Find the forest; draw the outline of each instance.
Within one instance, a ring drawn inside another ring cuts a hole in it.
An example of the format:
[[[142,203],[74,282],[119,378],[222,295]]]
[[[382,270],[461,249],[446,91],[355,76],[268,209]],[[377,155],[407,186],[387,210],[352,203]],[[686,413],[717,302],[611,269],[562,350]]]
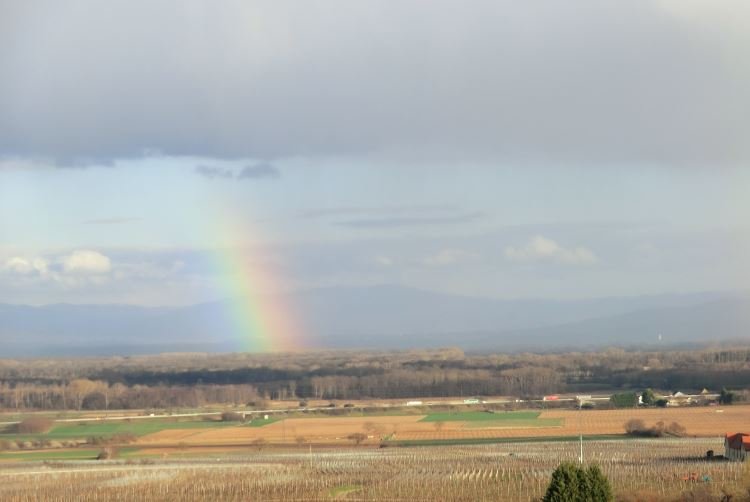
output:
[[[594,352],[495,354],[468,354],[456,348],[389,352],[323,351],[270,354],[233,353],[227,354],[180,353],[126,357],[15,359],[0,360],[0,409],[129,409],[195,407],[207,405],[253,406],[269,400],[340,399],[476,396],[513,396],[521,398],[538,398],[548,394],[606,392],[652,388],[665,392],[733,389],[741,398],[750,386],[750,348],[743,346],[686,350],[631,351],[615,348]]]

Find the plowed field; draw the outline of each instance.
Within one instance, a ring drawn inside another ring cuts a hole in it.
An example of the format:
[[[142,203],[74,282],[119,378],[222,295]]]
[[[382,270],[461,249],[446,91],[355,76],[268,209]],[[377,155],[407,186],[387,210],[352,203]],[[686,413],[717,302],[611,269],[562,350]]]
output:
[[[434,422],[422,421],[424,415],[402,416],[294,418],[275,422],[263,427],[234,426],[211,429],[182,429],[166,430],[144,436],[138,442],[143,445],[184,445],[189,446],[212,445],[216,446],[247,445],[260,439],[269,443],[294,443],[343,444],[352,442],[347,437],[358,432],[366,435],[365,443],[376,444],[384,437],[401,440],[549,437],[554,436],[596,435],[623,434],[625,421],[635,418],[643,420],[648,427],[661,420],[666,424],[677,422],[687,429],[687,435],[699,437],[717,437],[729,432],[750,431],[750,406],[721,407],[708,407],[655,409],[597,410],[562,410],[544,411],[539,416],[539,424],[533,427],[509,423],[501,427],[489,420],[484,428],[479,422],[453,421]]]
[[[543,419],[559,419],[561,425],[548,427],[518,428],[476,428],[476,424],[456,430],[445,428],[440,431],[405,431],[398,439],[455,439],[466,438],[570,436],[579,434],[592,435],[623,434],[625,422],[634,418],[643,420],[648,427],[662,420],[666,424],[676,422],[685,427],[688,435],[700,437],[717,437],[729,432],[750,430],[750,406],[734,406],[725,408],[707,407],[659,409],[595,410],[578,411],[572,410],[545,411],[538,418]]]

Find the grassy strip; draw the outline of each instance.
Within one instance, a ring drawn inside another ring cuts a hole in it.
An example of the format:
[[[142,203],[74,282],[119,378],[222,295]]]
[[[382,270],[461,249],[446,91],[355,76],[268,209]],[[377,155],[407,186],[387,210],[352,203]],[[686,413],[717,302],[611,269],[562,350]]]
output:
[[[82,423],[70,425],[63,425],[55,427],[48,433],[49,437],[57,436],[62,437],[78,436],[82,434],[87,435],[107,435],[121,433],[131,433],[137,435],[143,435],[164,430],[185,429],[200,429],[238,425],[238,423],[209,420],[195,420],[193,421],[136,421],[121,423]]]
[[[249,427],[262,427],[284,420],[284,418],[269,416],[268,419],[257,418],[246,424],[245,425]]]
[[[0,459],[5,460],[26,461],[61,460],[95,460],[100,451],[99,449],[94,450],[86,449],[60,450],[49,449],[51,450],[46,450],[23,452],[6,452],[0,453]]]
[[[481,411],[474,411],[470,412],[459,412],[453,413],[449,412],[443,413],[431,413],[419,421],[424,422],[455,421],[465,421],[469,422],[476,421],[493,421],[516,420],[533,420],[538,419],[540,412],[529,411],[509,412],[501,412],[493,413]]]
[[[58,425],[52,428],[49,432],[40,434],[17,434],[7,432],[0,434],[0,439],[23,440],[65,440],[98,436],[106,437],[125,433],[140,436],[165,430],[178,429],[201,429],[239,425],[238,423],[204,420],[185,421],[139,420],[140,421],[96,422],[83,422]]]
[[[523,443],[564,442],[575,442],[579,441],[579,436],[560,436],[540,437],[509,438],[463,438],[440,440],[394,440],[386,441],[384,444],[389,447],[440,446],[457,445],[492,444]],[[617,440],[631,440],[635,438],[623,434],[621,435],[610,435],[584,436],[582,441]]]

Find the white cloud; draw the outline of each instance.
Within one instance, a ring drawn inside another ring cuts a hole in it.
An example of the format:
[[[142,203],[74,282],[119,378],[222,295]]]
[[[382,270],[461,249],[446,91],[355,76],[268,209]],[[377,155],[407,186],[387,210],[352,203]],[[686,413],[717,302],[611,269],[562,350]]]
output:
[[[40,275],[46,275],[48,271],[49,261],[39,258],[26,258],[17,256],[8,259],[4,264],[3,269],[14,273],[24,275],[36,272]]]
[[[215,285],[205,278],[212,273],[203,270],[203,254],[184,256],[171,250],[156,254],[116,250],[71,249],[40,252],[0,249],[0,303],[48,304],[62,301],[73,303],[148,303],[152,305],[190,303],[215,299],[214,292]]]
[[[522,262],[551,261],[571,265],[586,265],[595,263],[599,260],[592,251],[584,247],[566,248],[551,239],[538,235],[530,240],[524,247],[517,247],[509,246],[505,248],[505,257],[512,261]]]
[[[78,283],[84,278],[97,279],[113,270],[110,258],[97,251],[87,250],[74,250],[69,255],[40,257],[28,256],[10,256],[4,262],[0,261],[0,272],[9,273],[25,280],[34,280],[43,279],[68,284]]]
[[[111,262],[108,257],[96,251],[86,250],[77,250],[68,256],[62,259],[62,264],[64,272],[69,274],[84,275],[88,275],[107,274],[111,269]]]
[[[433,255],[429,256],[424,259],[424,264],[430,266],[446,266],[473,260],[479,256],[475,253],[460,249],[444,249]]]

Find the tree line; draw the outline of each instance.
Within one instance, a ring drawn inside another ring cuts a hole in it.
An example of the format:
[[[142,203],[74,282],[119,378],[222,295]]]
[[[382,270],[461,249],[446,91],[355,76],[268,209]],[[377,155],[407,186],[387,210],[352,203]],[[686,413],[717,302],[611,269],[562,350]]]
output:
[[[704,388],[742,391],[750,387],[750,348],[733,348],[652,352],[615,349],[584,353],[576,352],[545,354],[466,354],[457,349],[376,352],[344,351],[318,351],[284,354],[165,354],[150,356],[20,360],[0,360],[0,408],[13,409],[107,409],[197,407],[207,404],[243,405],[264,400],[393,398],[501,395],[532,398],[561,393],[617,392],[648,388],[670,391],[699,391]]]

